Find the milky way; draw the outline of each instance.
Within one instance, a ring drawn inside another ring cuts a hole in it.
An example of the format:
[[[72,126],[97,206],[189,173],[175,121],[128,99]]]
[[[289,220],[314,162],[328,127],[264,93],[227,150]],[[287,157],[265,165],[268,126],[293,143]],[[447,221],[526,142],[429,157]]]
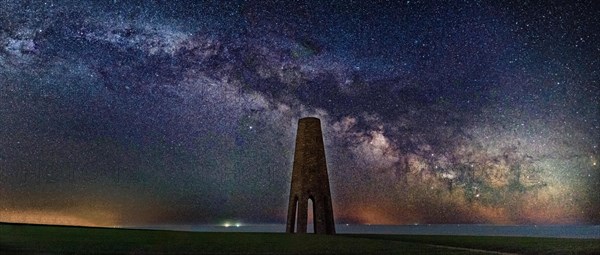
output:
[[[523,224],[600,224],[600,30],[600,10],[593,0],[547,5],[491,1],[374,3],[321,1],[288,4],[263,1],[212,2],[182,1],[38,1],[2,0],[0,4],[0,221],[94,225],[120,225],[217,223],[232,219],[249,223],[284,223],[297,119],[311,115],[322,118],[336,222],[367,224],[460,223]]]

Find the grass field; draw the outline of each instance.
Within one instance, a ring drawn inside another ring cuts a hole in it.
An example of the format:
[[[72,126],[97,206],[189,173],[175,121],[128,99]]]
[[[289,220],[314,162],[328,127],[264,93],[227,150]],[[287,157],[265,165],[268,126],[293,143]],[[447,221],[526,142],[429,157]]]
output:
[[[308,234],[256,233],[213,233],[97,228],[30,225],[12,224],[0,224],[0,254],[178,254],[400,254],[485,254],[489,251],[524,254],[600,254],[600,239],[568,239],[546,238],[507,237],[428,236],[390,235],[342,235],[328,236]],[[468,249],[484,250],[477,251]]]

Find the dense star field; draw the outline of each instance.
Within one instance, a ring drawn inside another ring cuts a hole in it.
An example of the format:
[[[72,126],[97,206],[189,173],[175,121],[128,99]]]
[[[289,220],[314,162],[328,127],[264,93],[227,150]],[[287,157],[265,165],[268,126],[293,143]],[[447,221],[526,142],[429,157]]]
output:
[[[287,3],[252,1],[44,1],[0,0],[0,221],[97,225],[191,224],[218,223],[232,219],[246,223],[283,223],[286,217],[297,119],[311,115],[322,119],[336,223],[383,224],[440,223],[539,224],[600,224],[600,9],[596,1],[568,1],[548,5],[518,1],[377,1],[315,1]]]

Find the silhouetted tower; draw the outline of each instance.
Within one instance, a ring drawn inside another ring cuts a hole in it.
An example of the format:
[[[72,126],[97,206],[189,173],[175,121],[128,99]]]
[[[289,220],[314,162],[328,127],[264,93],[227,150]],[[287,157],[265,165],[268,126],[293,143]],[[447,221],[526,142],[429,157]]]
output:
[[[292,177],[288,211],[287,225],[286,230],[289,233],[306,233],[307,227],[308,199],[312,200],[313,210],[314,232],[318,234],[335,234],[335,230],[328,175],[327,170],[325,153],[321,127],[319,118],[308,117],[300,119],[298,123]]]

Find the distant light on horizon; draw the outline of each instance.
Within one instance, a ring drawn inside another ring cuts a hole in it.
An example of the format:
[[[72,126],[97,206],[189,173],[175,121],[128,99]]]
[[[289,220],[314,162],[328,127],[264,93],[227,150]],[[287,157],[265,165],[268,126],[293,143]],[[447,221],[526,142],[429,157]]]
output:
[[[240,222],[225,221],[222,225],[222,226],[226,228],[233,227],[240,227],[244,225]]]

